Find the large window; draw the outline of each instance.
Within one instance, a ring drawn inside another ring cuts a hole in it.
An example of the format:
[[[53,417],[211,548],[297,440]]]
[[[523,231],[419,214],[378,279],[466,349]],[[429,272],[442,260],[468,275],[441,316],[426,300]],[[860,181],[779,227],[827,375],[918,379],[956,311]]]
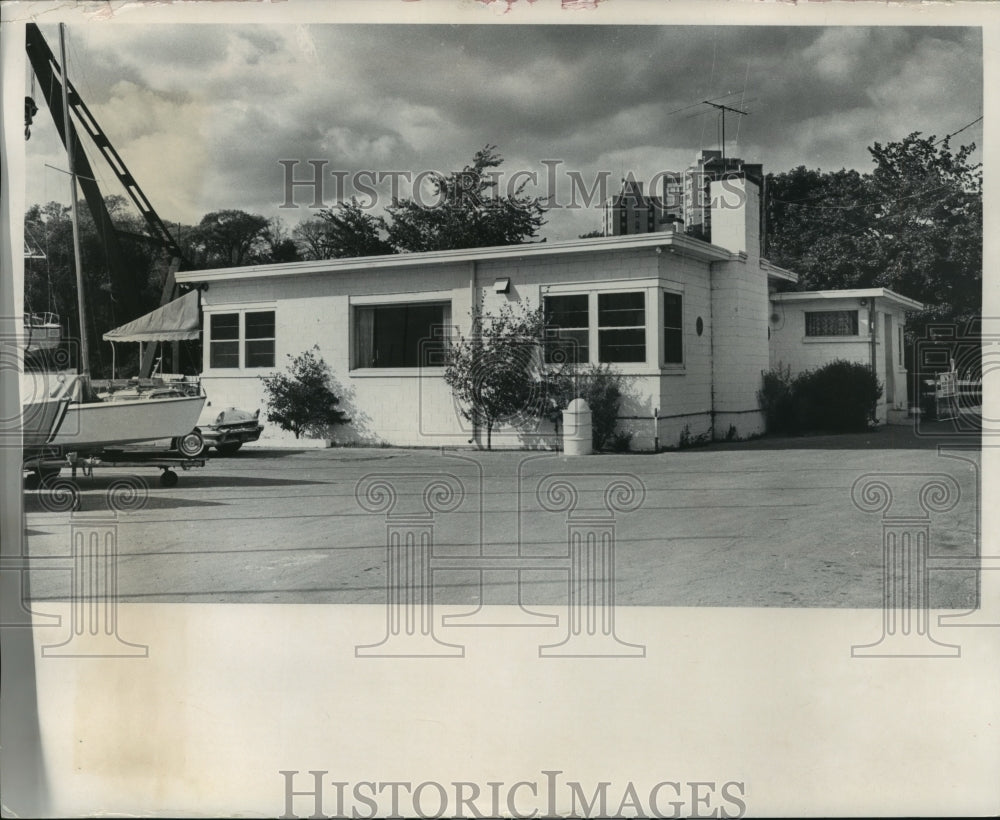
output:
[[[548,332],[556,332],[557,338],[546,343],[546,361],[567,361],[573,363],[642,363],[647,361],[646,338],[646,291],[619,291],[548,295],[544,297],[544,311]]]
[[[213,369],[264,368],[273,367],[275,363],[275,311],[215,313],[209,315],[209,367]],[[241,363],[241,341],[244,355]]]
[[[603,363],[642,362],[646,360],[645,307],[645,292],[615,292],[598,294],[599,359]]]
[[[557,337],[545,345],[546,362],[563,361],[574,363],[585,363],[589,361],[589,298],[587,294],[546,296],[544,302],[544,313],[547,327],[556,333]]]
[[[683,364],[682,295],[665,291],[663,303],[663,340],[664,364]]]
[[[406,303],[355,307],[355,343],[354,366],[358,368],[408,368],[443,365],[443,352],[445,328],[450,321],[450,303]]]
[[[842,310],[838,311],[805,312],[805,336],[858,336],[858,310]]]

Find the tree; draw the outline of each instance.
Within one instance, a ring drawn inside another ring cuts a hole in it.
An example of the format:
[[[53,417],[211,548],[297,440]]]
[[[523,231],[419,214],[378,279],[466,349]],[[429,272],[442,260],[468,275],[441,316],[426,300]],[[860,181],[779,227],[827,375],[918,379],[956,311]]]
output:
[[[284,222],[280,217],[274,217],[268,221],[267,227],[262,235],[266,248],[258,260],[264,263],[280,263],[300,261],[301,259],[298,246],[295,240],[289,235]]]
[[[605,236],[604,230],[597,229],[578,235],[579,240],[580,239],[599,238]]]
[[[265,235],[269,227],[268,221],[265,217],[240,210],[220,210],[205,215],[197,227],[192,242],[198,249],[201,262],[210,265],[237,266],[244,264],[256,253],[260,252],[266,245]]]
[[[481,304],[472,316],[472,326],[469,336],[461,336],[448,347],[444,377],[458,403],[461,414],[475,425],[486,428],[487,449],[491,449],[493,429],[502,422],[516,426],[530,419],[551,414],[551,377],[543,362],[542,345],[545,334],[545,321],[542,309],[534,309],[526,302],[513,304],[504,304],[496,314],[486,314]]]
[[[382,221],[389,243],[400,253],[518,244],[536,236],[538,230],[544,223],[544,206],[535,198],[524,196],[525,181],[514,192],[502,193],[497,173],[491,170],[499,167],[504,162],[495,145],[487,145],[475,154],[471,165],[447,175],[436,174],[431,179],[432,195],[426,202],[413,199],[396,199],[386,208],[387,216]]]
[[[69,207],[57,202],[50,202],[45,205],[32,205],[25,214],[25,237],[34,252],[25,262],[24,307],[27,312],[51,311],[59,315],[68,340],[79,339],[79,324],[73,238]],[[110,348],[100,339],[103,333],[135,317],[121,314],[112,289],[104,249],[104,241],[85,203],[81,200],[78,204],[81,259],[92,375],[99,378],[110,375],[111,365]],[[144,220],[129,209],[123,196],[107,196],[105,205],[119,234],[121,255],[132,275],[138,306],[143,313],[157,306],[159,299],[158,269],[164,266],[163,254],[149,237]],[[119,354],[127,360],[133,351],[119,350]],[[126,363],[119,357],[119,367]],[[69,361],[79,364],[74,356]]]
[[[294,357],[287,355],[290,360],[286,372],[260,377],[264,387],[268,421],[277,423],[284,430],[293,432],[297,440],[303,432],[313,435],[328,434],[331,427],[350,423],[350,419],[337,407],[340,401],[332,389],[332,371],[319,354],[319,346],[314,347]]]
[[[319,211],[319,224],[314,226],[316,237],[316,247],[323,255],[315,258],[344,258],[390,254],[394,252],[393,246],[381,237],[382,222],[361,208],[354,196],[349,202],[340,202],[333,208],[327,208]]]
[[[292,236],[297,246],[300,257],[307,260],[319,260],[333,258],[334,254],[328,235],[328,223],[319,217],[299,222],[292,230]]]
[[[979,166],[968,162],[975,145],[964,146],[952,154],[948,137],[939,140],[914,133],[900,141],[869,147],[875,167],[869,175],[843,170],[829,174],[800,167],[786,173],[769,175],[767,185],[767,253],[773,262],[801,273],[800,289],[887,287],[925,303],[928,309],[915,320],[917,325],[931,321],[967,321],[981,313],[982,249],[982,174]]]

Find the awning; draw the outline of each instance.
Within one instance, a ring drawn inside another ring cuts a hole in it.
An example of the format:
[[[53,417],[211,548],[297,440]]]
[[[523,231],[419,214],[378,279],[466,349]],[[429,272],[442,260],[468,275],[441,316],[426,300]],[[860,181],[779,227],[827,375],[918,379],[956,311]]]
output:
[[[196,339],[200,336],[199,317],[199,291],[193,290],[181,297],[139,318],[104,334],[102,339],[113,342],[154,342]]]

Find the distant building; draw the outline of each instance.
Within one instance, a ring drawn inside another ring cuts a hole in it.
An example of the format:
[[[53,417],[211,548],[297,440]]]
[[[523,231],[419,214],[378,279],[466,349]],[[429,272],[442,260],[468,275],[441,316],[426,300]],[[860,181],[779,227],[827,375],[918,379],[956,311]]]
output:
[[[643,183],[632,179],[623,179],[621,192],[606,203],[605,212],[605,236],[630,235],[672,230],[680,226],[683,220],[682,209],[683,183],[681,174],[671,174],[664,181],[663,196],[644,194]]]
[[[662,175],[656,180],[662,184],[662,193],[644,193],[643,184],[631,178],[622,180],[622,190],[605,204],[605,235],[612,236],[679,230],[706,241],[711,241],[711,219],[712,205],[709,194],[711,184],[726,179],[749,179],[762,191],[764,187],[763,166],[733,157],[723,157],[720,150],[701,150],[692,165],[681,173],[669,172]]]

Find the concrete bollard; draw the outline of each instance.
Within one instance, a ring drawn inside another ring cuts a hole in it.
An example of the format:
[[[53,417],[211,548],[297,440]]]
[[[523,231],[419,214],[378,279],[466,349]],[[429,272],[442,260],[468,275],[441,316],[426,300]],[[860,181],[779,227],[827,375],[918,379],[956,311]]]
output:
[[[587,402],[581,398],[573,399],[563,412],[563,451],[565,455],[576,456],[589,455],[593,453],[592,438],[592,414]]]

